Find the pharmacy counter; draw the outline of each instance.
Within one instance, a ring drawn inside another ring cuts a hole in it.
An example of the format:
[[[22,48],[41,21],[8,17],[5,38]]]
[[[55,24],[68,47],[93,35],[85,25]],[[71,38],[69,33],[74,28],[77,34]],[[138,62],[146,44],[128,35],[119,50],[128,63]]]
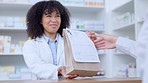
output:
[[[59,81],[55,80],[12,80],[2,81],[1,79],[0,83],[142,83],[141,79],[139,78],[126,78],[120,79],[122,78],[118,79],[120,78],[116,79],[110,79],[106,78],[100,79],[101,78],[97,79],[79,79],[67,80],[69,79],[65,80],[57,80]]]

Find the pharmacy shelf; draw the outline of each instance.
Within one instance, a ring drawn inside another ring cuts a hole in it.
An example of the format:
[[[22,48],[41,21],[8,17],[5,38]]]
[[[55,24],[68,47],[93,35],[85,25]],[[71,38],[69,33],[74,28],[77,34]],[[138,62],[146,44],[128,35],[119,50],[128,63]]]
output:
[[[24,54],[20,53],[0,53],[0,56],[22,56]]]
[[[2,8],[5,8],[5,12],[6,11],[10,10],[9,11],[11,10],[14,11],[19,11],[17,12],[24,10],[22,11],[26,10],[27,11],[32,5],[33,4],[25,3],[8,3],[0,2],[0,11],[3,11],[4,9]]]
[[[119,55],[126,54],[122,52],[117,50],[118,49],[112,49],[112,53],[116,55]]]
[[[117,55],[124,55],[126,53],[119,52],[115,52],[112,54]]]
[[[106,55],[106,53],[100,53],[97,55]]]
[[[14,11],[18,11],[18,12],[23,10],[24,11],[28,11],[28,10],[32,5],[33,4],[25,3],[4,3],[0,2],[0,11],[4,11],[3,7],[4,9],[5,7],[5,11],[10,10]],[[97,12],[96,13],[100,10],[104,9],[104,7],[90,6],[79,6],[75,5],[77,6],[73,5],[74,6],[70,5],[65,5],[69,10],[70,11],[83,12],[88,12],[89,9],[89,12],[93,13]]]
[[[132,31],[135,27],[135,23],[130,23],[125,25],[124,25],[120,27],[115,28],[114,31],[123,30],[128,30],[132,29]]]
[[[111,13],[111,18],[112,24],[111,22],[112,28],[112,33],[119,36],[126,37],[130,39],[135,40],[137,39],[138,33],[140,31],[142,24],[143,26],[144,19],[146,12],[144,9],[146,9],[148,4],[148,0],[125,0],[121,1],[119,0],[115,0],[112,4],[113,8],[112,6],[111,10],[112,8]],[[113,77],[119,75],[117,70],[120,66],[126,64],[126,65],[132,63],[136,63],[136,58],[127,54],[119,52],[120,51],[112,51],[111,54],[112,52],[112,57],[110,57],[114,60],[112,60],[112,64],[109,65],[113,65],[111,67],[112,70],[111,71],[113,75]],[[120,20],[120,18],[124,18],[121,16],[127,13],[130,13],[131,15],[131,19],[132,17],[131,22],[133,23],[129,23],[125,25],[121,26],[116,26],[114,25],[118,25],[118,23],[123,23],[126,20],[122,19]],[[138,74],[137,72],[137,76],[139,76]],[[121,21],[119,22],[118,21],[118,20]],[[119,17],[119,19],[117,18]]]
[[[88,12],[88,9],[90,13],[97,13],[99,11],[103,10],[105,8],[103,7],[90,6],[77,6],[65,5],[70,11],[84,12]]]
[[[141,24],[142,23],[144,23],[144,19],[140,20],[136,22]]]
[[[26,28],[21,28],[9,27],[0,27],[0,31],[26,31]]]
[[[136,60],[136,57],[134,57],[131,55],[125,53],[117,52],[119,53],[114,53],[115,56],[118,56],[125,57],[123,56],[127,57],[127,56],[133,59],[134,60]],[[127,61],[129,59],[128,57]],[[125,59],[125,61],[126,61],[126,60]]]
[[[100,32],[104,32],[106,30],[99,30],[87,29],[73,29],[75,30],[79,30],[85,32],[85,31],[89,31],[92,30],[90,31]]]
[[[133,10],[134,4],[134,0],[131,0],[127,1],[127,2],[123,4],[118,7],[115,8],[111,11],[116,12],[125,12],[131,10]]]

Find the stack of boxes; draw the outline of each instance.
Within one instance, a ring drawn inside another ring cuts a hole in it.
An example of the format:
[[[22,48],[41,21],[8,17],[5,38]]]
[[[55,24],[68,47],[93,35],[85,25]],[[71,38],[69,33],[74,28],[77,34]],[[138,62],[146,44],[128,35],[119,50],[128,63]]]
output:
[[[30,80],[34,78],[34,76],[32,74],[29,70],[30,69],[24,68],[26,67],[22,67],[16,66],[17,67],[13,66],[0,66],[0,80]]]
[[[89,6],[104,7],[104,0],[84,0],[84,5]]]
[[[16,44],[11,44],[11,36],[4,36],[0,35],[0,53],[22,53],[22,49],[24,42],[25,41],[19,41],[19,43],[15,45]]]
[[[26,28],[26,19],[23,17],[10,17],[6,16],[8,17],[4,16],[0,16],[0,27],[10,28],[8,27],[15,28]]]
[[[95,22],[95,20],[91,21],[87,20],[83,21],[85,20],[76,19],[72,19],[71,22],[71,28],[70,26],[71,29],[82,30],[87,30],[100,31],[104,31],[105,30],[104,23],[96,20]]]
[[[125,13],[116,17],[115,18],[115,22],[114,20],[115,27],[121,27],[129,24],[134,23],[135,19],[134,18],[134,13],[126,12],[128,13]]]
[[[57,0],[60,2],[65,5],[79,6],[93,6],[100,7],[104,7],[104,0]],[[11,3],[9,2],[14,3],[35,3],[39,1],[43,1],[41,0],[0,0],[0,2],[7,2]]]

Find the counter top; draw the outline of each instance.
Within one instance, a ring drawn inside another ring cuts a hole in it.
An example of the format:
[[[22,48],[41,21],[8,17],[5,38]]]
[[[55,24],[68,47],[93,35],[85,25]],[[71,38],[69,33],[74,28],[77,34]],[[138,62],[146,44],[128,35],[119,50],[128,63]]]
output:
[[[68,80],[70,79],[60,80],[1,80],[0,83],[142,83],[141,79],[139,78],[121,78],[123,79],[119,78],[100,78],[98,79],[94,78],[96,79],[90,78],[88,79],[76,79]]]

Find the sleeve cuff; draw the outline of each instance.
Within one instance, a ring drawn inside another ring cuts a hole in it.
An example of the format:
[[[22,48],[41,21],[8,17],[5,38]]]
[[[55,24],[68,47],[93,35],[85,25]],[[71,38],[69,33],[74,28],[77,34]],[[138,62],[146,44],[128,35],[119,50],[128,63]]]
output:
[[[121,47],[128,48],[131,43],[131,40],[127,39],[128,38],[119,37],[116,42],[116,47],[117,49]]]

